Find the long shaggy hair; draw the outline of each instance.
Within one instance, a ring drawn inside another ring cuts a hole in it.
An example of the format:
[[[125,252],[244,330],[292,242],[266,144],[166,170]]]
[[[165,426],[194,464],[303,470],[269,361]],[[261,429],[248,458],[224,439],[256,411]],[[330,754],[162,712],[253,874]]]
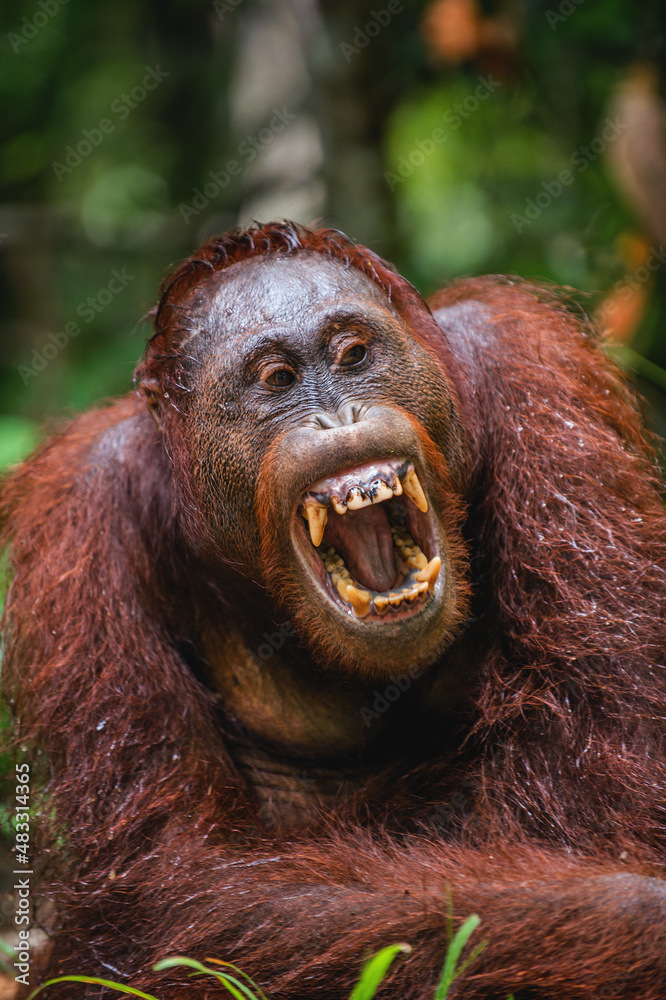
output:
[[[4,684],[16,723],[16,746],[45,781],[39,845],[45,893],[57,904],[57,932],[36,974],[111,973],[170,1000],[191,992],[210,998],[226,995],[214,982],[152,973],[152,962],[171,954],[231,959],[280,998],[330,997],[349,990],[365,952],[402,939],[415,946],[384,987],[385,997],[431,998],[446,945],[446,895],[451,892],[457,920],[478,911],[488,946],[453,992],[464,998],[598,996],[607,988],[619,996],[661,1000],[666,989],[665,883],[645,876],[663,874],[666,790],[666,520],[659,469],[633,393],[584,321],[547,291],[501,278],[467,279],[438,294],[429,305],[390,266],[338,233],[273,224],[209,241],[165,281],[139,379],[157,382],[173,401],[169,449],[135,394],[75,420],[4,481],[1,502],[3,541],[9,548],[12,581],[5,612]],[[263,828],[257,809],[227,750],[225,709],[196,677],[196,632],[181,605],[224,608],[225,588],[234,584],[201,563],[203,519],[181,478],[189,456],[178,452],[176,425],[187,409],[182,339],[206,275],[252,257],[309,252],[328,255],[375,281],[455,386],[466,436],[458,510],[468,554],[475,620],[445,656],[465,665],[468,692],[454,725],[428,746],[426,759],[393,762],[348,809],[289,837]],[[48,995],[77,997],[79,988],[60,986]]]

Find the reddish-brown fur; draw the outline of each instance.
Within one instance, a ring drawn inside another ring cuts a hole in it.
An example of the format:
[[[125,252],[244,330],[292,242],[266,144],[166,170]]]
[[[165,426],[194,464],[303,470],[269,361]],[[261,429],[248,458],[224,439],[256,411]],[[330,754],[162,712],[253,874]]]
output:
[[[583,321],[544,290],[498,278],[467,279],[438,294],[430,304],[439,326],[411,287],[378,258],[335,234],[274,226],[209,243],[166,284],[156,318],[156,333],[139,372],[146,385],[169,389],[173,427],[183,422],[179,305],[197,295],[203,275],[258,254],[312,251],[345,261],[385,289],[413,332],[441,364],[459,401],[462,426],[445,464],[437,446],[428,444],[445,499],[466,516],[457,557],[470,567],[473,621],[441,661],[459,664],[466,678],[465,702],[442,724],[440,742],[408,746],[349,801],[294,833],[264,824],[229,751],[224,707],[197,677],[197,624],[180,605],[217,617],[244,570],[218,549],[190,483],[188,447],[166,453],[143,399],[133,395],[72,422],[5,482],[2,502],[14,576],[6,611],[5,684],[31,764],[48,781],[41,830],[48,893],[56,902],[59,932],[37,976],[70,972],[121,976],[165,999],[227,996],[213,982],[151,972],[154,961],[172,954],[233,960],[276,997],[345,997],[367,952],[399,940],[413,944],[413,955],[398,961],[381,997],[430,999],[446,949],[446,896],[451,895],[456,922],[478,912],[487,948],[450,994],[466,998],[662,998],[666,993],[665,771],[666,667],[666,516],[654,455],[631,391]],[[48,996],[81,996],[79,988],[56,987]]]

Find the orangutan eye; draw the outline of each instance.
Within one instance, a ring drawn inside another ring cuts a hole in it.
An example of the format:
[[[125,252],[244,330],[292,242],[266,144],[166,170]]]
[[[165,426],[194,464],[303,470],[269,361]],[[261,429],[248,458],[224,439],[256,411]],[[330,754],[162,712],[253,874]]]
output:
[[[296,377],[293,371],[288,368],[279,368],[273,370],[264,377],[264,382],[270,386],[276,388],[285,388],[290,386],[296,381]]]
[[[363,344],[357,343],[347,348],[342,355],[338,363],[339,367],[350,367],[364,361],[367,355],[367,350]]]

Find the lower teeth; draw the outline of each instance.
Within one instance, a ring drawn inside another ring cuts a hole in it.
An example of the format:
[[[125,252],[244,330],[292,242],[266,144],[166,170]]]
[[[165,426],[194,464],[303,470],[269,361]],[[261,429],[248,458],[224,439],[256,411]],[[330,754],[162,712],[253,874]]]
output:
[[[350,607],[356,617],[365,617],[372,611],[381,616],[385,615],[391,608],[397,609],[406,601],[409,605],[417,600],[424,600],[429,590],[433,591],[441,563],[437,556],[429,562],[425,555],[403,526],[398,524],[391,527],[394,545],[398,552],[400,565],[406,572],[402,588],[384,593],[372,593],[356,584],[338,552],[330,544],[319,550],[331,582],[341,597]]]

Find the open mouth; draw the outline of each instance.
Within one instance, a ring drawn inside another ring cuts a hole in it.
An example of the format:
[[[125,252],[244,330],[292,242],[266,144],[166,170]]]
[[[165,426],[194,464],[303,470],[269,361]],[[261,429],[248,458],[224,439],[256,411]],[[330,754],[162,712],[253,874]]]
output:
[[[363,465],[345,469],[315,483],[302,494],[298,506],[296,539],[307,561],[331,599],[354,617],[387,622],[418,614],[434,594],[441,567],[441,559],[435,550],[437,535],[428,502],[412,462],[403,458],[383,458]]]

